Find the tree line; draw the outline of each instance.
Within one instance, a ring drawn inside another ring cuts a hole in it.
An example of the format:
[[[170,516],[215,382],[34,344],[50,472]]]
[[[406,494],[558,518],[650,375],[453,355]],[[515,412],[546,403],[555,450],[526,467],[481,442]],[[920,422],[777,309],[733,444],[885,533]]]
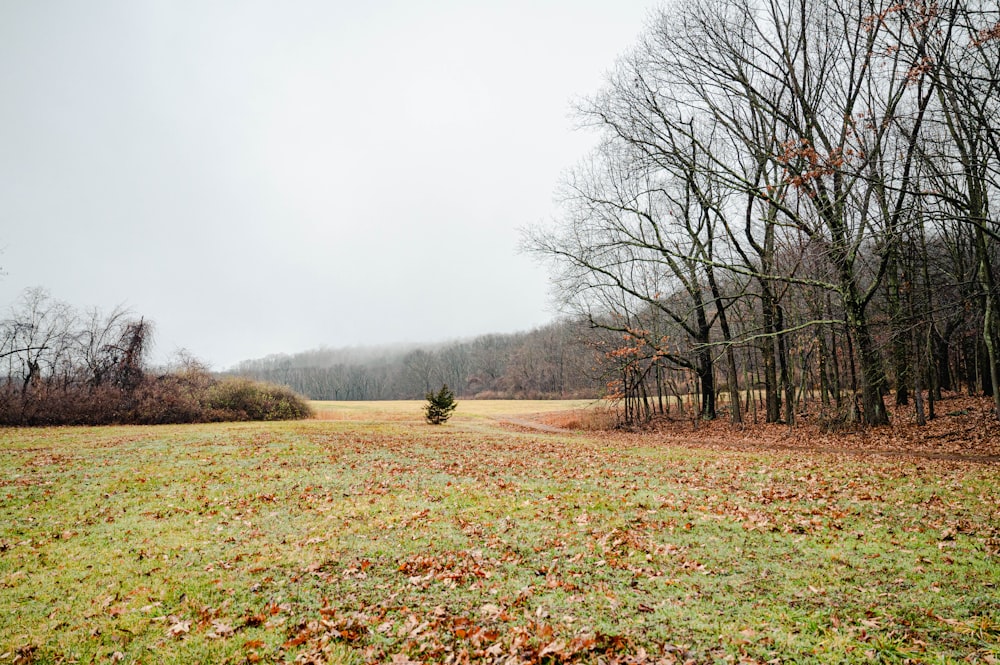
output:
[[[295,354],[278,354],[239,363],[232,373],[287,385],[312,399],[345,400],[421,399],[445,383],[461,398],[519,398],[532,399],[597,397],[600,393],[601,355],[594,347],[592,327],[586,322],[566,320],[555,322],[528,332],[483,335],[473,339],[423,346],[375,347],[313,350]]]
[[[948,389],[991,395],[1000,408],[1000,376],[997,271],[997,196],[1000,183],[1000,7],[995,3],[958,0],[683,0],[666,5],[652,15],[645,33],[609,74],[605,89],[578,105],[581,120],[599,131],[600,146],[569,173],[561,192],[564,213],[555,223],[526,231],[525,246],[548,261],[567,310],[618,336],[605,357],[617,360],[617,389],[634,421],[661,411],[664,377],[689,376],[703,419],[727,412],[735,423],[750,417],[792,424],[810,401],[832,422],[888,423],[887,397],[913,408],[918,423],[934,416],[935,401]]]

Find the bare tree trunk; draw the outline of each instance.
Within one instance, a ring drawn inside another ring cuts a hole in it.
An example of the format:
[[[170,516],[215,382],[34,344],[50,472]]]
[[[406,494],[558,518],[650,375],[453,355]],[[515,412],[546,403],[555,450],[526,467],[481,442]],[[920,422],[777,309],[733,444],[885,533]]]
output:
[[[781,384],[784,391],[784,408],[785,424],[794,425],[794,386],[790,378],[788,353],[784,328],[784,317],[783,308],[777,305],[776,310],[777,342]]]
[[[981,225],[976,224],[976,245],[979,262],[979,269],[978,273],[980,285],[984,293],[985,302],[983,324],[983,338],[987,353],[991,388],[994,405],[995,415],[1000,419],[1000,366],[998,362],[996,345],[997,335],[997,302],[996,287],[989,253],[987,247],[986,235]]]
[[[828,374],[826,355],[827,357],[826,335],[825,330],[821,329],[818,332],[819,351],[818,366],[820,385],[820,396],[821,404],[824,408],[828,408],[830,404],[830,386]]]
[[[897,406],[907,405],[909,397],[910,365],[908,354],[908,349],[912,342],[912,335],[904,332],[900,285],[901,280],[906,281],[906,274],[900,275],[897,254],[893,250],[893,257],[888,268],[888,299],[889,315],[891,323],[892,347],[892,356],[896,387],[895,402]]]
[[[776,304],[770,293],[770,289],[765,289],[762,297],[763,307],[762,313],[763,333],[760,347],[763,363],[765,398],[766,422],[775,423],[780,421],[781,400],[778,385],[777,363],[775,357],[775,342],[774,335],[776,331],[775,314]]]
[[[922,379],[921,381],[922,372],[920,366],[914,368],[913,374],[914,386],[914,404],[915,416],[917,425],[922,426],[926,425],[926,419],[924,409]],[[919,335],[915,330],[913,336],[913,340],[915,348],[914,359],[920,358],[920,352]]]

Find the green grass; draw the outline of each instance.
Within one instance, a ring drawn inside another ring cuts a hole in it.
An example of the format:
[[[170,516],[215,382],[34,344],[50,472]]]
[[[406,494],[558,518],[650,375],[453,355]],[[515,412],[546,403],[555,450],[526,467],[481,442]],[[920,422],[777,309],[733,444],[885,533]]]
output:
[[[0,662],[325,662],[410,661],[612,662],[617,659],[711,662],[996,662],[1000,657],[1000,498],[997,466],[781,452],[731,452],[657,445],[653,438],[507,431],[490,419],[498,414],[580,406],[548,402],[525,405],[462,402],[451,423],[437,428],[420,422],[420,402],[358,405],[352,421],[341,410],[334,420],[177,426],[0,430]],[[320,404],[320,411],[352,407]]]

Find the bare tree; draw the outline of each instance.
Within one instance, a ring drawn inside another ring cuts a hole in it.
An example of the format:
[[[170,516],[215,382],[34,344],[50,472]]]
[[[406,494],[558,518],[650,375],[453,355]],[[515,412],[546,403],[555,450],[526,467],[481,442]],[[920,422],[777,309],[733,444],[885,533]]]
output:
[[[604,130],[606,153],[625,158],[610,177],[612,194],[590,198],[614,202],[629,215],[654,217],[665,238],[685,234],[697,244],[648,243],[641,235],[576,236],[582,250],[598,247],[607,255],[618,251],[619,266],[637,266],[636,247],[655,246],[663,274],[682,282],[676,289],[695,295],[670,263],[698,262],[709,285],[716,270],[732,273],[731,285],[755,281],[757,293],[712,289],[716,321],[725,329],[725,303],[754,296],[760,302],[761,328],[741,331],[745,340],[758,339],[764,366],[768,421],[778,419],[778,384],[784,386],[785,421],[792,421],[795,392],[787,334],[804,326],[833,326],[835,320],[787,321],[780,296],[791,286],[819,289],[836,296],[857,365],[859,416],[870,425],[889,421],[882,395],[890,388],[869,311],[888,274],[899,296],[898,250],[907,224],[920,217],[912,213],[920,201],[914,182],[916,146],[938,85],[925,58],[941,16],[931,4],[874,0],[742,0],[735,2],[695,0],[661,9],[637,48],[619,63],[605,90],[582,109],[584,118]],[[691,233],[690,215],[668,215],[631,203],[652,192],[677,204],[679,191],[689,197],[708,234]],[[653,279],[645,272],[633,283],[623,267],[617,286],[633,296]],[[796,248],[819,252],[818,272],[804,273],[804,257],[787,251]],[[580,227],[578,206],[567,211],[566,228]],[[642,193],[618,184],[624,182],[653,184]],[[609,219],[605,210],[591,210],[593,225]],[[578,257],[561,253],[566,260],[587,270]],[[733,344],[734,332],[722,330],[723,342]]]

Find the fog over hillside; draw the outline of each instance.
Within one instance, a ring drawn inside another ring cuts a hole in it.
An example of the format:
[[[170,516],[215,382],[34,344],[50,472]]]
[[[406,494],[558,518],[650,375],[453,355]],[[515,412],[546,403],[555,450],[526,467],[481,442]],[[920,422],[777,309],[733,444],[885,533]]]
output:
[[[314,399],[355,400],[421,398],[428,392],[446,383],[461,397],[561,398],[597,396],[598,355],[592,344],[595,331],[581,322],[559,321],[527,332],[483,335],[470,339],[439,343],[315,349],[293,354],[273,354],[262,358],[243,361],[232,369],[232,373],[285,384]]]

